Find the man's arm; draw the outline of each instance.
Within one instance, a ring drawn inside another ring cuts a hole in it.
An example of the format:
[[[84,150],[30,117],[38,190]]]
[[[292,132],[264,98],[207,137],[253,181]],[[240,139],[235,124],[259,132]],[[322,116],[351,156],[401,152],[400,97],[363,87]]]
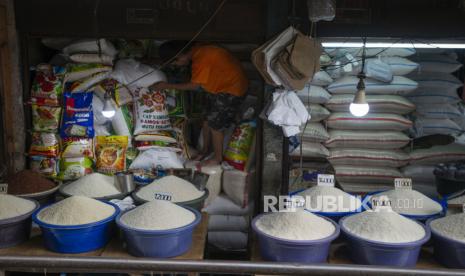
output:
[[[178,83],[178,84],[163,82],[160,82],[153,84],[150,88],[154,90],[170,89],[185,90],[196,90],[201,87],[200,86],[199,84],[189,82],[187,83]]]

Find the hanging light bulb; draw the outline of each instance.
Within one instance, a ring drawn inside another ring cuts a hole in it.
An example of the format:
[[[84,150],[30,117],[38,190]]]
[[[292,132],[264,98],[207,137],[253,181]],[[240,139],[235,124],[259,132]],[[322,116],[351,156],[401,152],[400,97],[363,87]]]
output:
[[[366,38],[364,38],[363,41],[362,64],[361,72],[358,74],[359,81],[357,85],[357,91],[351,104],[350,105],[349,109],[352,115],[356,116],[357,117],[362,117],[369,113],[369,106],[367,102],[366,103],[365,87],[364,78],[365,80],[365,75],[364,71],[365,65],[365,52]]]
[[[365,116],[369,111],[369,106],[367,102],[366,103],[365,88],[364,82],[363,80],[364,76],[359,76],[359,81],[357,87],[357,91],[354,97],[354,99],[349,108],[352,115],[359,117]]]
[[[111,100],[111,96],[109,92],[106,92],[104,98],[104,104],[103,109],[101,112],[103,116],[107,118],[111,118],[114,117],[116,112]]]

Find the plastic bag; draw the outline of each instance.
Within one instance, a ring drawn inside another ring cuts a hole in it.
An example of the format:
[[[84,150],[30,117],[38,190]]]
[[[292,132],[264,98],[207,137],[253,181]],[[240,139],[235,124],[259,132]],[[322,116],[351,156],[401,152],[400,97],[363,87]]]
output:
[[[63,145],[62,158],[83,157],[83,156],[88,157],[92,159],[94,157],[93,146],[93,140],[88,138],[83,138],[71,137],[69,138],[64,138],[62,144],[63,142]]]
[[[128,136],[96,136],[96,157],[97,161],[96,163],[97,171],[107,174],[113,174],[119,172],[123,172],[126,168],[126,152],[128,145]]]
[[[148,87],[153,84],[162,81],[166,81],[167,79],[165,75],[162,71],[155,69],[147,65],[142,64],[134,59],[124,59],[118,61],[115,66],[115,68],[111,75],[111,78],[115,79],[119,82],[131,87]]]
[[[166,169],[175,168],[173,169],[183,168],[183,163],[175,152],[169,150],[163,149],[150,149],[140,153],[128,169],[133,170],[143,169],[148,170],[153,169],[159,167]]]
[[[177,90],[172,89],[168,90],[165,90],[166,98],[166,103],[168,111],[169,116],[180,116],[185,114],[184,109],[184,93],[185,92]]]
[[[166,95],[161,91],[155,91],[144,88],[138,88],[133,92],[136,98],[135,111],[135,126],[134,135],[152,133],[162,130],[168,130],[172,128],[169,119],[167,107],[165,103],[166,99]]]
[[[65,80],[64,82],[72,82],[92,76],[94,74],[102,72],[110,72],[112,69],[112,67],[103,65],[101,64],[73,64],[71,63],[67,65],[66,69]]]
[[[244,170],[248,161],[250,153],[251,148],[254,140],[256,127],[256,121],[251,121],[249,122],[244,122],[237,126],[233,134],[226,150],[224,154],[224,160],[228,163],[235,168],[239,170]]]
[[[76,41],[67,46],[63,48],[63,53],[69,55],[77,53],[93,53],[102,54],[114,57],[118,52],[110,41],[102,38],[98,40],[96,39],[88,39]]]
[[[43,106],[35,104],[32,104],[33,130],[38,131],[51,132],[55,132],[59,129],[60,116],[62,108],[61,107]]]
[[[73,82],[71,86],[70,85],[70,90],[73,92],[84,92],[88,90],[91,87],[107,78],[109,76],[110,72],[100,72],[92,75],[84,79],[83,79]]]
[[[94,54],[90,53],[91,54],[74,54],[69,57],[73,62],[80,63],[95,63],[99,64],[112,65],[113,63],[113,57],[105,55]]]
[[[32,84],[31,95],[33,98],[33,102],[44,105],[59,105],[61,97],[63,90],[62,79],[63,81],[64,67],[53,67],[49,64],[38,64],[37,67],[36,74]]]
[[[37,172],[47,177],[51,177],[52,178],[57,177],[59,169],[58,166],[58,161],[56,158],[52,158],[44,156],[30,156],[30,169],[35,172]]]
[[[92,167],[93,163],[92,160],[86,157],[75,157],[73,158],[62,158],[60,161],[60,172],[58,178],[61,180],[74,180],[80,178],[93,172]]]
[[[177,141],[175,133],[171,131],[158,131],[158,132],[151,134],[142,134],[135,137],[135,141],[161,141],[171,143],[176,143]]]
[[[50,157],[57,157],[59,154],[59,141],[57,136],[55,133],[37,132],[33,132],[31,136],[31,145],[29,151],[29,155],[40,155]]]
[[[139,150],[141,151],[151,149],[162,149],[171,150],[175,152],[178,152],[183,151],[179,148],[177,143],[170,143],[162,141],[136,141],[135,143],[135,147]]]
[[[86,137],[90,138],[94,137],[93,118],[93,112],[92,108],[93,92],[72,93],[68,91],[64,93],[64,97],[65,109],[63,113],[62,128],[61,126],[60,133],[63,138],[76,136],[79,137]]]
[[[334,18],[336,14],[336,1],[334,0],[307,0],[308,16],[310,21],[313,22],[317,22],[322,20],[327,21],[332,21]]]

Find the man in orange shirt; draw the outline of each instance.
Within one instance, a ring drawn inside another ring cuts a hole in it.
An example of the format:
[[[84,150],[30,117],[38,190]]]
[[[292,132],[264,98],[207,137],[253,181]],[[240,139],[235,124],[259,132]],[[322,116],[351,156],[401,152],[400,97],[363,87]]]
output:
[[[248,81],[244,71],[238,59],[225,49],[218,46],[210,45],[198,45],[200,44],[187,45],[187,41],[169,41],[162,44],[159,49],[159,54],[164,63],[172,59],[171,64],[178,67],[191,65],[191,78],[190,82],[177,84],[162,82],[152,85],[152,89],[204,90],[207,95],[206,111],[204,110],[204,119],[202,131],[203,139],[203,148],[197,160],[203,160],[208,154],[211,138],[213,143],[214,157],[203,162],[203,165],[212,165],[221,163],[223,159],[224,130],[230,127],[233,122],[248,89]]]

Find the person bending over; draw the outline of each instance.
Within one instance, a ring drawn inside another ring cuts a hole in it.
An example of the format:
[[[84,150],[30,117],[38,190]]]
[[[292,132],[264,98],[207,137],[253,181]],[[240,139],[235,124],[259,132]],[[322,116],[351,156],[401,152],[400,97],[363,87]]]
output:
[[[224,131],[234,123],[236,115],[246,94],[248,87],[248,81],[245,73],[238,59],[225,49],[214,45],[207,45],[195,44],[187,45],[188,41],[169,41],[162,44],[159,49],[159,55],[164,63],[170,61],[171,65],[179,67],[191,65],[191,78],[190,82],[182,83],[174,83],[160,82],[152,85],[152,89],[158,90],[165,89],[190,90],[198,90],[206,92],[206,107],[203,113],[204,117],[202,132],[203,142],[203,148],[195,160],[203,160],[202,165],[212,165],[221,164],[223,156]],[[214,156],[208,160],[204,160],[209,154],[209,148],[211,140],[213,145]]]

